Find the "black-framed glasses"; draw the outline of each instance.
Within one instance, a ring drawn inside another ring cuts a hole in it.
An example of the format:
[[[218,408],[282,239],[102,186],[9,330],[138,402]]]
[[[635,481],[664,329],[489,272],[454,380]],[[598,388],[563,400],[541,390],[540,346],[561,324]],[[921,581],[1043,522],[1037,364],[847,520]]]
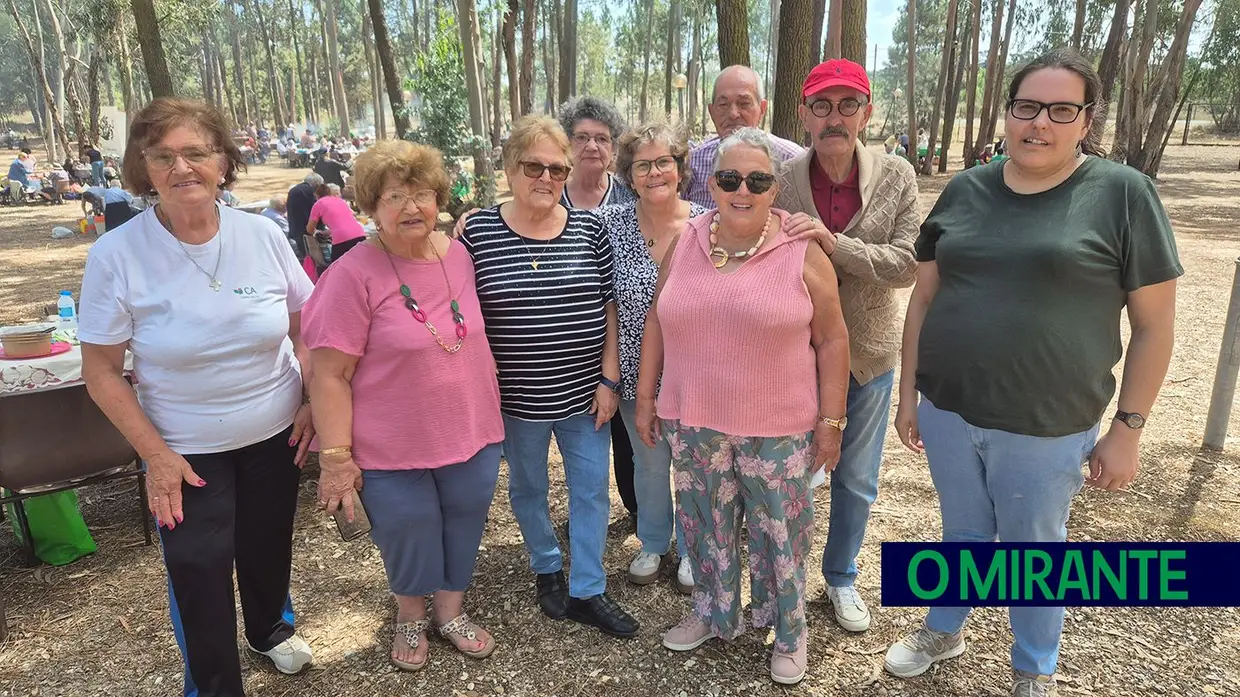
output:
[[[558,182],[566,181],[571,170],[570,166],[559,164],[546,164],[537,162],[525,161],[519,163],[525,176],[532,179],[540,179],[544,171],[549,172],[551,180]]]
[[[718,185],[724,192],[732,193],[738,190],[743,181],[751,194],[763,194],[770,190],[776,180],[775,176],[770,173],[755,171],[743,176],[736,170],[722,170],[714,173],[714,177]]]
[[[1030,121],[1036,119],[1043,110],[1047,112],[1049,119],[1053,122],[1061,124],[1069,124],[1075,122],[1082,111],[1094,105],[1093,101],[1082,105],[1072,102],[1064,102],[1044,103],[1039,101],[1027,99],[1014,99],[1009,102],[1008,111],[1015,119]]]
[[[199,147],[190,147],[179,151],[160,147],[151,147],[142,151],[143,157],[147,163],[156,168],[162,170],[171,169],[175,164],[177,157],[182,157],[189,165],[201,165],[206,163],[220,151],[216,149]]]
[[[647,176],[653,169],[663,173],[668,173],[674,170],[677,165],[677,160],[672,156],[665,156],[652,160],[637,160],[633,161],[630,169],[632,175],[637,176]]]
[[[838,102],[834,102],[824,99],[816,100],[807,104],[813,114],[819,117],[828,117],[834,109],[842,116],[853,116],[867,103],[853,98],[846,98]]]

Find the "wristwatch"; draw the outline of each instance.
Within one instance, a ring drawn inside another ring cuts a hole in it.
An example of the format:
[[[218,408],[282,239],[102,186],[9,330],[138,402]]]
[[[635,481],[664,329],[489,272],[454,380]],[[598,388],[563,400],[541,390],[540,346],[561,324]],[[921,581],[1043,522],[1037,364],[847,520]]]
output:
[[[1119,421],[1131,429],[1136,430],[1142,429],[1146,422],[1146,418],[1142,415],[1138,413],[1133,413],[1125,412],[1121,410],[1117,410],[1114,419]]]
[[[824,416],[819,419],[820,424],[828,425],[836,428],[842,432],[845,430],[848,420],[846,415],[838,419]]]
[[[604,376],[600,378],[600,384],[606,387],[614,392],[618,392],[620,389],[620,384],[618,381],[614,381]]]

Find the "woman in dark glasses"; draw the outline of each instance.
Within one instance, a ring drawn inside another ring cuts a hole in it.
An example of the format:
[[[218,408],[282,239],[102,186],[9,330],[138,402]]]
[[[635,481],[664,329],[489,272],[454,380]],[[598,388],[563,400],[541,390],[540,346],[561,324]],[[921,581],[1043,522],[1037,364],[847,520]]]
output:
[[[688,652],[714,637],[732,639],[742,634],[740,549],[742,518],[747,519],[753,625],[776,628],[770,669],[773,681],[795,685],[806,674],[805,563],[811,551],[814,519],[810,481],[815,472],[838,461],[849,376],[849,347],[832,264],[819,245],[788,237],[782,227],[789,214],[772,208],[777,190],[768,136],[754,128],[743,128],[724,139],[719,146],[709,187],[719,209],[690,220],[665,257],[643,339],[635,418],[642,440],[651,447],[663,433],[670,445],[679,518],[695,576],[692,613],[662,637],[666,648]]]
[[[617,319],[612,283],[612,250],[606,233],[594,213],[559,205],[571,167],[569,139],[553,119],[532,116],[519,119],[503,149],[503,162],[514,200],[470,215],[460,238],[474,260],[478,296],[489,342],[497,364],[505,433],[504,453],[508,462],[510,502],[532,562],[540,607],[547,616],[590,624],[613,636],[630,637],[638,633],[638,622],[607,595],[603,560],[609,514],[609,421],[617,409],[620,376]],[[548,450],[553,432],[563,459],[570,500],[569,521],[572,568],[566,585],[559,548],[548,511]]]
[[[1010,85],[1005,132],[1010,160],[972,169],[951,179],[923,226],[916,244],[919,273],[906,316],[896,429],[905,446],[925,454],[940,501],[944,542],[1063,542],[1072,501],[1084,483],[1109,491],[1125,487],[1136,477],[1141,430],[1165,377],[1173,345],[1176,279],[1183,273],[1169,220],[1150,179],[1137,170],[1100,158],[1091,128],[1101,83],[1090,63],[1070,48],[1039,57],[1016,73]],[[1062,607],[1011,607],[1013,696],[1052,697],[1065,611]],[[962,654],[968,607],[934,607],[922,626],[889,648],[885,669],[901,678],[922,674],[936,662]],[[1126,309],[1132,328],[1117,409],[1099,440],[1099,422],[1116,389],[1113,370],[1123,352],[1119,315]]]

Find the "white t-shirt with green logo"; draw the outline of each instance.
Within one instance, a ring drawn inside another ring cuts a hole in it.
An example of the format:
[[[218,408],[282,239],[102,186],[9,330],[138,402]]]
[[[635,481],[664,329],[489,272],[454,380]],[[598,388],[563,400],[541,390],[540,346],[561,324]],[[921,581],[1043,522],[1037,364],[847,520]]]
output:
[[[301,373],[288,334],[290,313],[300,312],[314,288],[276,224],[264,217],[220,206],[220,232],[204,245],[183,245],[156,219],[153,207],[97,240],[88,255],[79,305],[79,339],[86,344],[115,345],[129,341],[140,404],[168,445],[181,455],[224,452],[266,440],[289,426],[301,401]],[[219,291],[211,289],[212,273],[221,282]]]

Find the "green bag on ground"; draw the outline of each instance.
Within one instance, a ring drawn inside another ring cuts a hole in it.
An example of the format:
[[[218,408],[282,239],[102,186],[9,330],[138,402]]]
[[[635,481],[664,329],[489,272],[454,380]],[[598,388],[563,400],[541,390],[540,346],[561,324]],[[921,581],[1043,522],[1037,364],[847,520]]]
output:
[[[78,496],[75,489],[26,499],[23,504],[30,527],[36,556],[46,563],[56,566],[66,565],[96,551],[97,547],[86,526],[78,508]],[[19,544],[24,544],[14,504],[5,504],[5,512]]]

